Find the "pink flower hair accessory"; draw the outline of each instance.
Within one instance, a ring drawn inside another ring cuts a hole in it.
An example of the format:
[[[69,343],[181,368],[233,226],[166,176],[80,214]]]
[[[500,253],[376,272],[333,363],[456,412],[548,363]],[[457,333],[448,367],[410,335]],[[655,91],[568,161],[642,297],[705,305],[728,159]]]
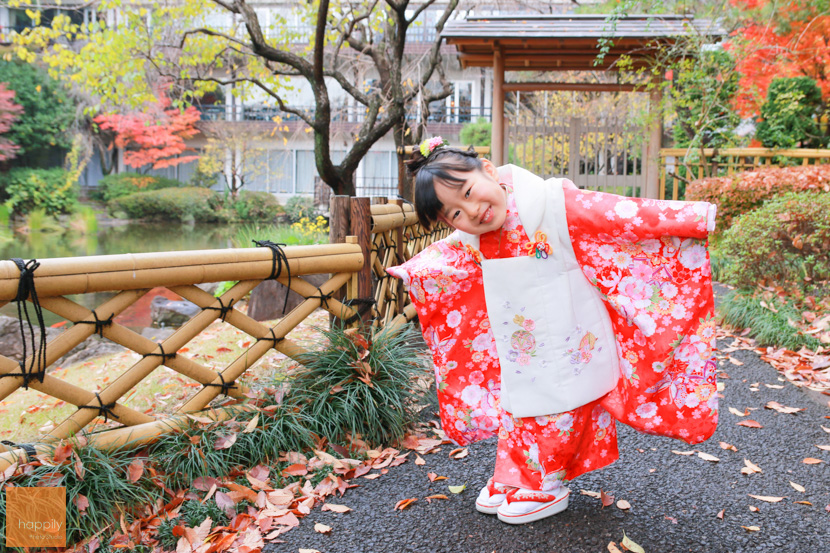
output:
[[[420,144],[419,149],[420,153],[425,157],[427,157],[437,148],[450,145],[446,140],[439,136],[436,136],[425,140]]]

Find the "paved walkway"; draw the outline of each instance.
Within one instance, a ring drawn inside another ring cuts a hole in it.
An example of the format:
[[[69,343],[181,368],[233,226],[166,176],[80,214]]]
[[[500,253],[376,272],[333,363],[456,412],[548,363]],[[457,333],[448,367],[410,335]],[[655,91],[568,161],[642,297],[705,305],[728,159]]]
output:
[[[495,442],[491,440],[472,445],[466,458],[454,461],[447,456],[452,446],[443,446],[440,452],[425,456],[426,464],[420,467],[411,460],[374,480],[356,479],[357,487],[330,502],[349,506],[354,510],[341,515],[316,508],[293,530],[281,536],[285,543],[268,544],[267,553],[297,552],[306,548],[326,553],[415,552],[507,553],[512,552],[606,552],[610,541],[619,545],[624,533],[648,553],[693,552],[830,552],[830,452],[817,448],[816,444],[830,444],[830,396],[806,391],[782,380],[774,369],[749,350],[729,354],[744,364],[721,363],[724,387],[719,428],[709,441],[693,446],[675,440],[640,434],[619,423],[620,459],[610,467],[584,475],[571,483],[571,506],[561,514],[528,525],[510,526],[474,510],[474,499],[494,468]],[[614,505],[602,509],[600,500],[579,492],[602,490],[631,504],[625,512]],[[764,407],[769,401],[805,410],[787,415]],[[393,511],[396,501],[414,497],[419,499],[405,511]],[[738,427],[737,423],[748,418],[757,421],[763,428]],[[327,536],[313,531],[318,521],[333,528]],[[745,458],[762,471],[744,476]],[[467,489],[458,495],[450,493],[447,486],[467,483]],[[748,495],[784,497],[775,504],[752,498]],[[425,501],[431,494],[446,494],[450,500]],[[730,413],[729,406],[741,411],[752,409],[745,418]],[[445,476],[449,479],[430,483],[427,473]],[[720,459],[715,463],[697,455],[698,450]],[[738,451],[721,449],[719,442],[731,443]],[[804,464],[804,458],[822,459],[820,464]],[[796,491],[791,482],[804,487],[805,492]],[[696,453],[681,456],[671,450]],[[742,527],[758,527],[756,532]]]

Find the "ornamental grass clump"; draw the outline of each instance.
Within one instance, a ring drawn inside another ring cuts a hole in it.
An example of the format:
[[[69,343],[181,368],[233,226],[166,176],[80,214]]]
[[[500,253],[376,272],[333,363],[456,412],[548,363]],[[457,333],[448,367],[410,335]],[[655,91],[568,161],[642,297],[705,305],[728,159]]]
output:
[[[292,383],[290,400],[312,419],[312,431],[336,444],[359,437],[371,445],[390,444],[395,443],[404,437],[407,425],[414,419],[415,398],[413,390],[415,378],[424,374],[426,367],[417,342],[418,333],[410,326],[396,330],[382,330],[372,335],[371,330],[335,328],[328,331],[321,329],[325,342],[314,348],[314,353],[307,354],[298,359],[304,366]]]

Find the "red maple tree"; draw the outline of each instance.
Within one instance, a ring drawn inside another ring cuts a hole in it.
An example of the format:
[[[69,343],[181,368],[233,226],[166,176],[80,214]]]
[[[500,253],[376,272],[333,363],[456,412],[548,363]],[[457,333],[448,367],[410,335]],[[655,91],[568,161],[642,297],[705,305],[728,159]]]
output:
[[[112,131],[115,135],[113,145],[124,150],[124,162],[127,166],[138,168],[151,165],[153,169],[158,169],[198,160],[198,155],[180,155],[192,150],[186,147],[185,141],[198,133],[195,123],[200,120],[200,113],[195,107],[190,106],[183,110],[173,107],[169,98],[163,93],[159,93],[156,102],[143,112],[120,114],[99,115],[93,119],[103,131]]]
[[[0,83],[0,135],[9,131],[16,120],[23,111],[23,107],[14,102],[15,91],[7,89],[5,83]],[[0,162],[6,161],[15,157],[20,147],[7,138],[0,136]]]
[[[770,0],[731,0],[746,16],[744,23],[734,34],[728,47],[737,54],[737,70],[741,74],[735,108],[745,117],[759,113],[771,82],[774,78],[804,76],[815,79],[825,98],[830,97],[830,15],[827,10],[827,2],[812,0],[792,0],[784,4]]]

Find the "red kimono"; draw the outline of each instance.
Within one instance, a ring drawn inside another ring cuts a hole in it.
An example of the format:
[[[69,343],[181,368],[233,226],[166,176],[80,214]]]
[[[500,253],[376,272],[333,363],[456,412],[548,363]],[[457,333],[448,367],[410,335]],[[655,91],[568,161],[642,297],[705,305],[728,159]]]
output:
[[[618,458],[615,421],[623,422],[641,431],[699,443],[713,434],[718,420],[716,381],[714,308],[707,243],[707,225],[714,215],[703,202],[675,202],[633,198],[580,190],[570,185],[564,190],[568,228],[576,258],[586,278],[600,291],[612,321],[622,373],[616,388],[598,400],[566,412],[531,418],[516,418],[499,408],[500,372],[498,355],[487,315],[478,253],[462,245],[453,235],[430,246],[403,265],[389,269],[389,273],[404,280],[418,313],[424,336],[432,352],[443,428],[447,436],[460,445],[498,435],[495,481],[527,489],[550,490],[586,472],[607,466]],[[487,259],[526,256],[528,239],[513,201],[512,187],[508,185],[507,219],[502,229],[480,236],[480,253]],[[503,183],[512,182],[509,168],[500,168]]]

